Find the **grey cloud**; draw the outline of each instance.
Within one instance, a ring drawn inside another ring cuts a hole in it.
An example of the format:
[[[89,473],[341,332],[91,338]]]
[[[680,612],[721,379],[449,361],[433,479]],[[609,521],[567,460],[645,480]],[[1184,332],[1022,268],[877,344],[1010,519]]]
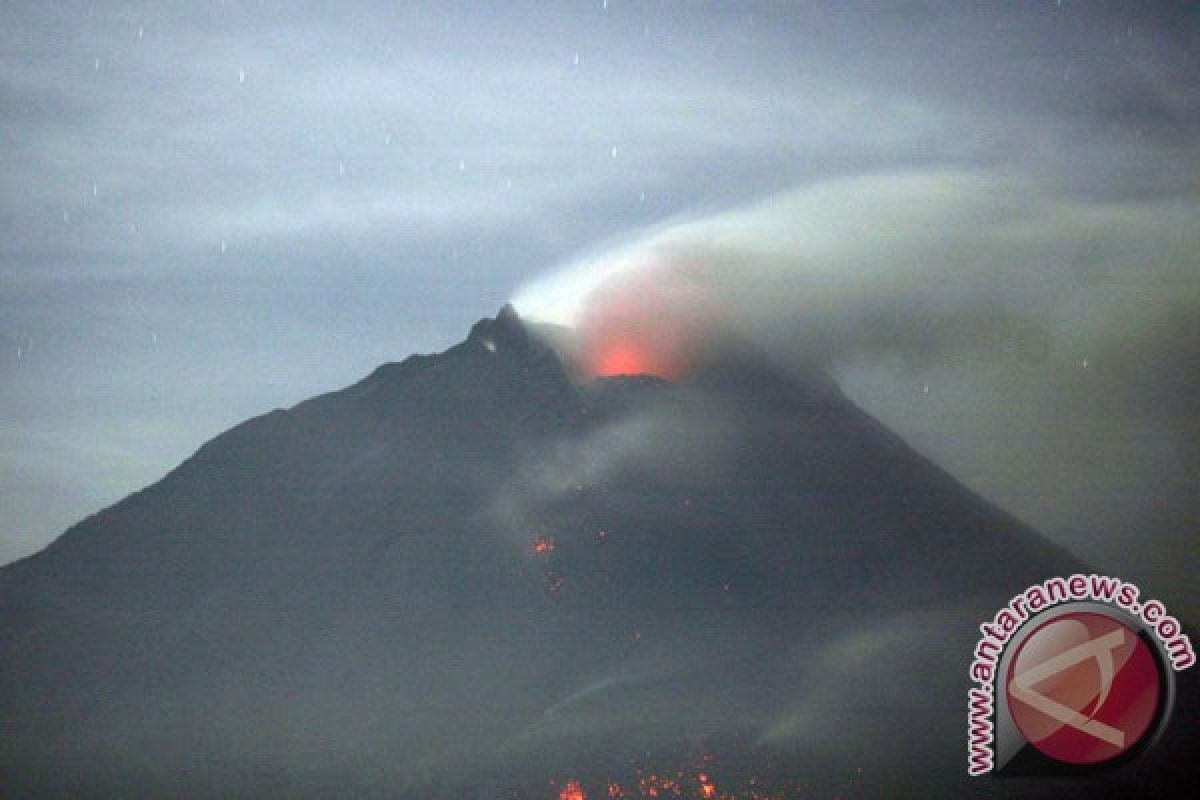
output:
[[[978,292],[960,283],[953,302],[881,282],[807,315],[846,358],[890,348],[924,370],[967,341],[987,353],[986,330],[1028,359],[1044,338],[1057,348],[1062,332],[1044,323],[1046,308],[1072,292],[1059,263],[1074,262],[1077,279],[1110,285],[1144,258],[1140,227],[1185,250],[1195,242],[1178,236],[1180,218],[1194,218],[1197,164],[1196,18],[1191,8],[1062,3],[989,11],[936,2],[827,9],[813,4],[651,4],[613,1],[603,5],[370,3],[335,9],[322,4],[120,4],[8,5],[0,14],[0,143],[0,375],[11,388],[0,408],[20,428],[63,410],[62,424],[96,415],[78,436],[113,436],[106,420],[147,414],[136,395],[153,396],[175,453],[245,416],[355,379],[381,361],[448,345],[525,281],[590,246],[666,220],[689,219],[817,182],[896,172],[1037,176],[1050,189],[975,207],[978,214],[1024,214],[1026,242],[1003,242],[994,225],[992,250],[1024,246],[1032,276],[1048,258],[1052,298],[984,276]],[[945,263],[959,250],[979,265],[1005,258],[966,240],[978,221],[944,212],[941,244],[913,231]],[[5,497],[32,480],[30,445],[7,440]],[[61,513],[52,524],[27,513],[0,523],[46,540],[59,532]],[[162,473],[129,438],[130,490]],[[56,458],[104,467],[63,439]],[[1044,211],[1066,226],[1048,242],[1036,222]],[[202,394],[211,410],[201,430],[191,424]],[[773,295],[797,292],[785,269]],[[867,235],[880,205],[860,211]],[[92,503],[71,502],[75,517],[96,509]],[[783,327],[759,333],[771,339],[793,338]]]

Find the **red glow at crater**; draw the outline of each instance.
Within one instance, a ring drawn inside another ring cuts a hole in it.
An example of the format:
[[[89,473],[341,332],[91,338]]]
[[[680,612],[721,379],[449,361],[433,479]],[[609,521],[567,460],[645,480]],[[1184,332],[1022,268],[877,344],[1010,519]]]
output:
[[[674,270],[657,268],[617,277],[591,293],[577,329],[583,370],[589,377],[646,374],[672,380],[685,374],[716,317],[715,308],[704,291]]]
[[[605,376],[628,374],[659,374],[663,377],[671,377],[667,373],[673,371],[668,364],[661,363],[643,348],[635,342],[623,342],[618,340],[605,343],[599,350],[592,361],[594,374]]]

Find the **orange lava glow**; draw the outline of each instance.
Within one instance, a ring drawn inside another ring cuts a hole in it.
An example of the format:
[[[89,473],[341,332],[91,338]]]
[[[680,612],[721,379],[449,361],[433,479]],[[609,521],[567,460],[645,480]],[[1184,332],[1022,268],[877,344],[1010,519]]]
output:
[[[538,537],[534,543],[534,552],[540,554],[547,554],[553,552],[556,547],[556,540],[552,537]]]
[[[596,355],[593,368],[595,373],[600,376],[643,374],[658,374],[672,371],[667,365],[658,363],[652,356],[635,343],[616,341],[607,345]],[[668,377],[665,373],[661,377]]]
[[[580,783],[576,781],[571,781],[559,792],[559,800],[586,800],[586,795]]]
[[[658,800],[795,800],[809,795],[798,783],[792,790],[760,787],[758,777],[749,777],[740,788],[719,790],[710,770],[697,763],[694,771],[680,770],[668,775],[661,772],[646,774],[639,769],[637,778],[633,782],[622,783],[610,780],[597,784],[596,797],[605,797],[609,800],[631,798]],[[550,785],[557,789],[556,800],[587,800],[587,793],[581,781],[571,779],[561,788],[557,788],[557,783],[551,779]]]
[[[675,271],[660,268],[643,270],[631,275],[621,276],[602,286],[590,295],[578,327],[582,368],[589,377],[647,374],[669,379],[679,378],[685,373],[717,317],[715,310],[706,293]]]

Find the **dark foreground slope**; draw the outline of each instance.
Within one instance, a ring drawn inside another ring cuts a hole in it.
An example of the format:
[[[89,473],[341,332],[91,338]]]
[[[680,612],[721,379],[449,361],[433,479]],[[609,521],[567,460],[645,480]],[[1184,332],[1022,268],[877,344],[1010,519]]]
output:
[[[714,355],[677,385],[642,376],[573,385],[557,358],[507,309],[448,352],[385,366],[355,386],[249,421],[214,439],[163,480],[75,526],[43,553],[0,571],[0,794],[7,796],[190,796],[553,797],[573,779],[593,798],[617,783],[628,797],[652,788],[703,797],[701,776],[732,797],[772,791],[883,795],[946,791],[1009,795],[1139,787],[1164,792],[1186,776],[1187,736],[1170,737],[1160,756],[1083,786],[1019,780],[964,783],[966,668],[980,621],[1026,584],[1078,568],[1071,558],[961,486],[851,404],[820,375],[795,381],[738,354]]]

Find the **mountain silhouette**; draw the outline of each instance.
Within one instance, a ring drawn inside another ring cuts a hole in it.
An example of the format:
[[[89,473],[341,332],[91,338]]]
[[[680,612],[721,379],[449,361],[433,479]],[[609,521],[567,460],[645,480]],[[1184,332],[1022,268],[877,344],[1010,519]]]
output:
[[[384,365],[354,386],[249,420],[216,437],[157,483],[74,526],[41,553],[0,570],[0,792],[6,796],[568,797],[679,791],[685,796],[810,791],[886,796],[941,789],[991,796],[1061,794],[1077,784],[965,779],[966,670],[981,622],[1028,584],[1081,569],[1078,560],[973,493],[854,405],[818,370],[787,374],[742,347],[718,342],[675,382],[640,374],[579,381],[545,337],[506,307],[446,352]],[[1191,740],[1168,737],[1162,756],[1082,786],[1093,794],[1184,780],[1175,758]]]

